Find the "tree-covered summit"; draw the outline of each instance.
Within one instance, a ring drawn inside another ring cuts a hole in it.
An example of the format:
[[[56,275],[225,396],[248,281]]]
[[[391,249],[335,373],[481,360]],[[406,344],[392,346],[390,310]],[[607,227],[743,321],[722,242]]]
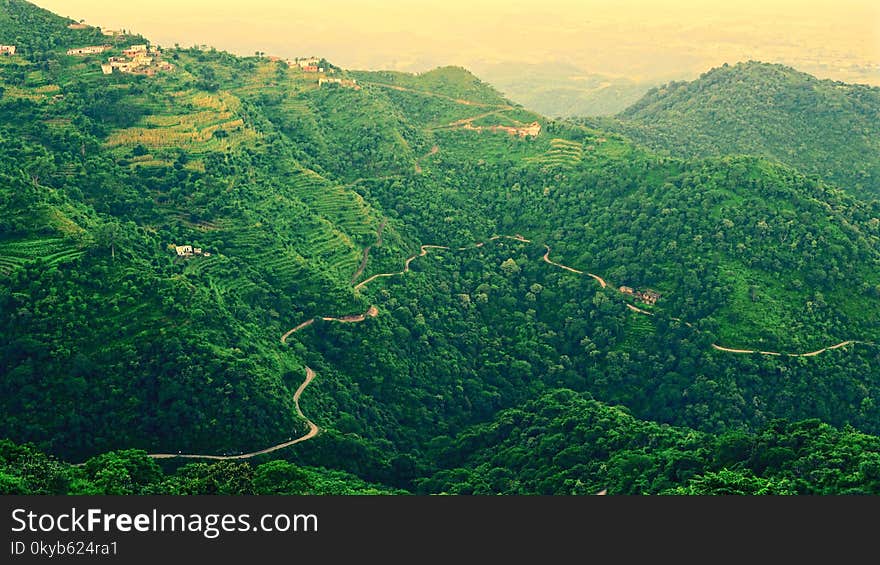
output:
[[[711,69],[692,82],[678,81],[651,89],[644,97],[617,116],[619,122],[605,119],[604,123],[659,151],[680,156],[700,156],[738,154],[759,155],[791,165],[805,173],[814,174],[858,196],[869,198],[880,198],[880,88],[819,79],[784,65],[750,61]]]

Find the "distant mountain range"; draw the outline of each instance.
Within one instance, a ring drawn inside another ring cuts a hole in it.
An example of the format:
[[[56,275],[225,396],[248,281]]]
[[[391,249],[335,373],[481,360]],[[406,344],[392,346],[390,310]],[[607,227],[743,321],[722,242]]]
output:
[[[556,62],[538,64],[516,63],[502,63],[478,65],[473,69],[477,74],[497,88],[512,100],[544,115],[553,117],[600,116],[616,114],[640,99],[655,84],[638,82],[620,77],[610,77],[588,72],[574,65]]]

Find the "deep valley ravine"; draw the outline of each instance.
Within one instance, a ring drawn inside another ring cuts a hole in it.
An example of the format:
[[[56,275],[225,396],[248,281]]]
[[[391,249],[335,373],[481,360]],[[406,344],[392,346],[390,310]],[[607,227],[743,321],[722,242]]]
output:
[[[319,433],[320,428],[305,416],[299,404],[301,395],[317,374],[309,367],[305,367],[306,378],[293,395],[294,405],[298,415],[307,423],[309,429],[304,435],[260,450],[242,454],[228,455],[154,453],[147,456],[156,459],[184,458],[191,459],[224,460],[234,460],[247,459],[279,450],[313,438]],[[786,353],[767,351],[727,348],[712,342],[711,346],[714,350],[733,354],[758,354],[767,356],[790,357],[813,357],[825,352],[841,348],[848,345],[859,344],[877,347],[876,343],[857,340],[847,340],[809,353]],[[473,245],[455,248],[446,246],[425,244],[420,246],[419,253],[406,259],[403,270],[398,272],[374,274],[353,287],[356,293],[367,284],[377,279],[401,275],[409,272],[411,262],[417,258],[425,256],[430,249],[462,251],[482,247],[487,242],[478,242]],[[542,258],[544,262],[556,267],[576,274],[589,276],[598,282],[601,288],[606,288],[608,284],[602,277],[550,260],[551,247],[545,244],[546,251]],[[371,305],[365,313],[338,317],[319,317],[324,321],[331,321],[343,323],[360,323],[379,314],[379,309]],[[281,341],[284,345],[291,335],[312,325],[318,317],[314,317],[299,324],[281,336]],[[518,233],[514,235],[494,235],[486,241],[495,241],[501,239],[509,239],[525,243],[533,243]],[[627,304],[627,308],[636,313],[653,316],[652,312]],[[354,278],[363,272],[369,252],[365,252],[364,260]],[[677,318],[671,318],[690,327],[692,325]],[[381,227],[376,241],[381,245]]]

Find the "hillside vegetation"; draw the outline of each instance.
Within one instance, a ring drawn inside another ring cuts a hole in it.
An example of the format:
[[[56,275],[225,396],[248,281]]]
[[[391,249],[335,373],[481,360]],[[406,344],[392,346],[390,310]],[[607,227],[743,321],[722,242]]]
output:
[[[21,42],[14,56],[0,56],[0,321],[0,426],[5,445],[4,492],[78,493],[339,492],[612,492],[820,492],[877,491],[872,461],[819,446],[825,440],[862,442],[873,453],[880,422],[880,205],[799,169],[762,156],[682,157],[660,153],[604,129],[545,118],[512,103],[463,68],[447,67],[420,74],[348,71],[326,64],[323,75],[264,56],[240,57],[211,49],[166,48],[159,56],[172,67],[153,74],[102,74],[99,64],[140,38],[125,37],[101,55],[68,56],[65,50],[104,41],[20,0],[1,0],[0,43]],[[661,472],[658,452],[599,471],[585,462],[585,433],[544,435],[558,425],[555,404],[568,422],[600,414],[621,438],[602,457],[631,459],[643,444],[677,450]],[[734,432],[758,452],[762,441],[796,442],[803,429],[817,436],[806,452],[785,453],[763,468],[752,455],[723,460],[701,451],[693,438],[719,442]],[[511,417],[536,437],[538,460],[523,452],[524,434],[498,437],[501,459],[493,460],[482,438]],[[226,457],[260,451],[314,432],[318,435],[264,455],[211,463],[149,454]],[[798,481],[803,458],[819,472],[845,469],[815,489]],[[34,457],[59,481],[49,488],[19,466]],[[498,482],[481,483],[478,474],[505,468]],[[345,78],[346,84],[319,84],[318,78]]]
[[[675,82],[652,89],[640,100],[619,114],[618,122],[606,121],[602,125],[619,130],[635,140],[657,150],[680,156],[706,156],[736,154],[758,155],[784,163],[837,185],[856,196],[877,199],[880,195],[880,88],[819,79],[782,65],[748,62],[714,68],[693,82]]]

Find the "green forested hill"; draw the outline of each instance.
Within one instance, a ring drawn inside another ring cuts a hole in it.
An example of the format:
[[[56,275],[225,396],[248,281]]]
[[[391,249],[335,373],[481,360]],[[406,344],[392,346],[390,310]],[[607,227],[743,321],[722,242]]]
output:
[[[3,213],[0,228],[0,263],[5,281],[3,296],[3,426],[15,437],[38,438],[68,457],[121,444],[158,446],[171,441],[222,451],[273,439],[278,429],[297,430],[288,390],[301,380],[302,362],[279,352],[278,336],[301,319],[329,311],[364,310],[348,284],[366,246],[374,241],[383,215],[342,184],[346,180],[305,164],[317,159],[287,140],[266,117],[272,90],[315,91],[317,86],[299,73],[281,74],[285,84],[277,85],[276,65],[210,52],[193,51],[165,54],[176,69],[153,76],[101,75],[98,56],[68,57],[65,49],[94,41],[89,30],[80,30],[86,37],[31,56],[26,49],[2,60]],[[32,35],[68,34],[66,20],[46,18],[28,28]],[[351,154],[346,147],[318,130],[312,138],[333,155]],[[392,147],[379,154],[378,143],[370,143],[375,165],[390,169],[398,156]],[[173,244],[202,246],[211,255],[177,259]],[[386,250],[402,245],[393,225],[382,234]],[[10,15],[22,20],[23,2],[9,2]],[[369,143],[363,132],[348,139]],[[327,169],[344,166],[321,158]]]
[[[680,156],[704,156],[738,154],[759,155],[788,164],[806,173],[817,175],[857,196],[873,198],[880,196],[880,88],[819,79],[782,65],[749,62],[712,69],[693,82],[674,82],[651,90],[640,100],[618,115],[618,121],[606,120],[603,125],[619,130],[632,138],[657,150]]]
[[[272,461],[257,465],[247,463],[225,462],[211,464],[194,463],[166,472],[141,450],[123,450],[103,454],[90,459],[80,466],[69,465],[45,454],[30,445],[17,445],[7,440],[0,440],[0,494],[62,495],[143,495],[160,494],[183,495],[358,495],[406,494],[405,491],[367,483],[349,474],[331,469],[300,467],[281,460]]]
[[[880,439],[848,428],[841,430],[812,419],[794,423],[776,419],[754,435],[734,430],[717,435],[637,420],[620,407],[610,407],[568,389],[553,390],[519,407],[503,410],[492,421],[463,431],[455,440],[434,442],[436,463],[440,471],[419,481],[413,492],[420,494],[590,495],[598,493],[619,494],[708,495],[877,494],[880,490]],[[409,492],[363,481],[354,475],[324,467],[305,467],[278,459],[258,464],[246,462],[191,463],[175,469],[163,469],[141,451],[125,450],[99,455],[76,467],[39,452],[34,447],[1,440],[0,445],[0,492],[7,494],[139,494],[205,495],[402,494]]]
[[[351,480],[358,488],[461,491],[448,478],[480,469],[486,455],[463,440],[513,408],[532,413],[558,395],[595,399],[592,411],[620,405],[660,438],[666,424],[718,437],[736,429],[752,439],[781,418],[794,423],[813,418],[851,433],[880,434],[880,205],[773,161],[757,157],[668,157],[603,130],[545,118],[511,103],[464,69],[448,67],[419,75],[334,71],[321,76],[358,81],[318,85],[318,75],[265,57],[242,57],[207,49],[166,49],[160,58],[172,66],[151,74],[102,74],[100,64],[140,38],[125,38],[102,55],[67,56],[66,49],[95,43],[94,30],[80,30],[19,0],[4,2],[0,41],[34,46],[0,59],[0,367],[0,436],[76,463],[91,458],[95,478],[102,467],[149,469],[143,484],[171,481],[149,492],[202,492],[210,487],[181,485],[179,476],[249,476],[276,460],[278,482],[291,475],[326,493]],[[229,454],[256,451],[303,435],[309,429],[292,400],[308,368],[316,371],[298,406],[321,429],[315,438],[246,461],[184,466],[177,460],[147,461],[145,453]],[[619,491],[695,490],[708,483],[672,482],[656,489],[619,482]],[[714,481],[725,466],[703,457],[694,474]],[[660,292],[653,306],[617,290],[621,286]],[[29,488],[10,462],[9,492]],[[174,245],[193,245],[204,254],[178,258]],[[822,452],[816,466],[833,466],[834,456]],[[315,486],[316,474],[330,476],[332,485]],[[543,492],[533,481],[523,491]]]
[[[379,85],[398,91],[412,91],[435,98],[444,99],[461,104],[472,106],[480,106],[505,105],[509,103],[494,88],[482,81],[464,68],[449,66],[436,69],[416,75],[392,71],[362,71],[352,72],[352,76],[370,84]]]
[[[880,485],[880,444],[877,437],[857,433],[851,429],[838,430],[813,419],[793,424],[778,419],[753,436],[736,430],[714,436],[638,420],[619,407],[609,407],[564,389],[547,394],[519,408],[502,411],[491,423],[477,426],[460,435],[439,457],[446,469],[419,484],[424,491],[475,494],[592,494],[605,490],[613,494],[876,494]]]

